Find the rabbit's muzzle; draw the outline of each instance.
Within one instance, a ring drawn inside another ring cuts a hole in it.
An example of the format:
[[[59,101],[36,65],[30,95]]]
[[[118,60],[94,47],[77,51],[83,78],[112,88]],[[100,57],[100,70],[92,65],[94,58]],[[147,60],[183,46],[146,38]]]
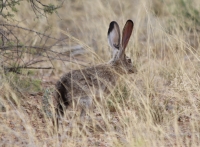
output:
[[[133,68],[128,70],[128,74],[137,73],[137,69],[134,65]]]

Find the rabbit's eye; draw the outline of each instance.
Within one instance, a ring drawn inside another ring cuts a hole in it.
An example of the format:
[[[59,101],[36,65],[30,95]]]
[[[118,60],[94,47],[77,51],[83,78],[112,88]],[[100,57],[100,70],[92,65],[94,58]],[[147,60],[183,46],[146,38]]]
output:
[[[130,63],[131,63],[131,59],[127,59],[127,62]]]

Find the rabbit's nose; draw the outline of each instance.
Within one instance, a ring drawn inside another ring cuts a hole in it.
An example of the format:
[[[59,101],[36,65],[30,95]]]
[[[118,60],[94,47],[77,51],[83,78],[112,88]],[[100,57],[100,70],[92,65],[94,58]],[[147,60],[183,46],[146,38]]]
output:
[[[134,67],[130,70],[133,72],[130,73],[137,73],[138,72],[136,67]]]
[[[129,69],[128,72],[129,74],[134,73],[135,73],[135,70],[133,69]]]

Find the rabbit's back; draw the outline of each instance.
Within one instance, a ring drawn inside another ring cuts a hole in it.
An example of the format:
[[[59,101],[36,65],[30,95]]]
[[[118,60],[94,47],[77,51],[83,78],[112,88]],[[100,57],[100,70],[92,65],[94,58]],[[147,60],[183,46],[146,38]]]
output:
[[[77,99],[84,96],[91,95],[98,97],[102,94],[108,94],[115,85],[118,78],[118,75],[110,65],[98,65],[100,66],[95,66],[81,70],[74,70],[70,72],[63,75],[56,85],[57,93],[57,97],[61,97],[63,102],[64,102],[68,105],[72,100],[73,99]]]

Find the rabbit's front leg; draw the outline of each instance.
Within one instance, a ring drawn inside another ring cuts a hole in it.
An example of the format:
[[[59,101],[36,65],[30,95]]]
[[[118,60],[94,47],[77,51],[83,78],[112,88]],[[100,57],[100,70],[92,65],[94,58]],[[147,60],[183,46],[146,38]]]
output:
[[[82,96],[84,97],[80,97],[79,101],[79,105],[81,109],[81,113],[80,116],[82,119],[85,115],[86,117],[86,115],[92,108],[92,97],[88,96]]]

